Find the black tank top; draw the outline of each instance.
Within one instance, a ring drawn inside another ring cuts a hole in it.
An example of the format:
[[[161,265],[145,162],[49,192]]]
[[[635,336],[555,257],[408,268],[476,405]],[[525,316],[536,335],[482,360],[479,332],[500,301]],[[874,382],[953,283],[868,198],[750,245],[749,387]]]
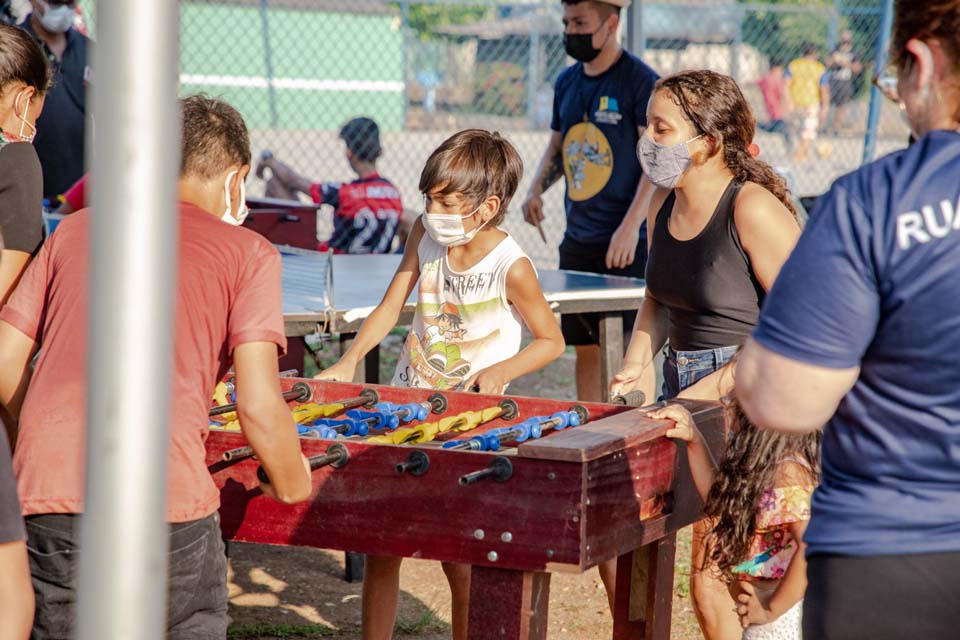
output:
[[[677,240],[669,233],[668,224],[675,202],[675,193],[670,194],[657,215],[646,271],[646,287],[651,296],[668,309],[670,345],[676,350],[702,350],[742,344],[757,323],[760,306],[765,294],[751,267],[749,259],[740,242],[734,219],[734,206],[742,184],[731,180],[706,226],[696,237],[686,241]]]

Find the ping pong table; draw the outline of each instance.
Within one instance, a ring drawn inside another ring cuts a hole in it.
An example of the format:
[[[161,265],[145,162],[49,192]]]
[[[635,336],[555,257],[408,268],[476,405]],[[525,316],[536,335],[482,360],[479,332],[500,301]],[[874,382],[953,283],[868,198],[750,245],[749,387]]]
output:
[[[279,245],[283,268],[283,298],[285,330],[288,337],[306,336],[315,333],[339,334],[342,347],[346,348],[354,338],[362,323],[378,305],[401,260],[401,255],[336,255]],[[620,312],[638,309],[645,292],[644,280],[561,270],[539,270],[539,280],[546,299],[556,313],[600,313],[599,335],[601,351],[600,397],[606,398],[610,380],[622,364],[624,341]],[[379,383],[379,350],[374,349],[357,369],[355,382]],[[401,313],[398,325],[411,324],[415,312],[412,295]]]

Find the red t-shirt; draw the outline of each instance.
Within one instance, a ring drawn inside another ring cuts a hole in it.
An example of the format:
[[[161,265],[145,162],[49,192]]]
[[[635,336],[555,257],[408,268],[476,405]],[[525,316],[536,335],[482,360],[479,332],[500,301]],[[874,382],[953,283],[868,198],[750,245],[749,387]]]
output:
[[[229,366],[233,348],[245,342],[269,341],[285,349],[281,291],[281,260],[278,252],[266,239],[252,231],[230,225],[192,205],[180,203],[179,246],[174,373],[172,378],[166,514],[168,522],[184,522],[207,517],[219,507],[219,494],[206,467],[204,443],[208,434],[208,413],[214,388]],[[29,266],[7,305],[0,312],[0,319],[40,343],[39,356],[22,409],[14,463],[23,514],[83,512],[84,467],[86,443],[88,264],[89,211],[82,211],[64,219]],[[129,429],[140,429],[135,408],[129,412]],[[135,407],[138,394],[150,391],[129,389],[129,402]]]
[[[785,81],[783,77],[769,73],[760,79],[757,83],[763,97],[765,105],[768,115],[771,120],[780,120],[784,118],[783,99],[785,91]]]

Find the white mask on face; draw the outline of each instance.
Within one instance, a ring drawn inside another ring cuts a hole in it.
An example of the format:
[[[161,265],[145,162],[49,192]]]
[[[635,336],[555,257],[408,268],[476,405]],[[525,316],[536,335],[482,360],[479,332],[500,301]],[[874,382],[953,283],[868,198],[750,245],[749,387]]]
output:
[[[448,247],[465,245],[470,242],[487,223],[485,222],[467,233],[464,229],[463,220],[476,214],[483,205],[482,204],[471,212],[462,216],[454,214],[435,214],[424,211],[421,216],[425,229],[432,240],[441,246]]]
[[[228,175],[225,182],[225,199],[226,207],[221,219],[225,222],[234,226],[241,226],[246,218],[249,212],[246,202],[244,181],[240,180],[240,197],[238,205],[238,210],[235,216],[232,212],[232,201],[230,187],[230,181],[233,176],[238,174],[238,170],[233,170]]]
[[[52,33],[65,33],[72,27],[76,18],[76,13],[74,8],[69,5],[60,5],[53,7],[44,0],[39,0],[39,4],[43,7],[43,14],[39,17],[42,27]]]

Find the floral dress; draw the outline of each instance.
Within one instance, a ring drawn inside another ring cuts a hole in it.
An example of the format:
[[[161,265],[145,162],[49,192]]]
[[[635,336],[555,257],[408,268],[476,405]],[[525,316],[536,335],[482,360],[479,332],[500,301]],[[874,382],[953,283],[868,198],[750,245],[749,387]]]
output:
[[[762,495],[758,505],[756,531],[750,545],[748,559],[731,569],[738,579],[747,580],[783,578],[798,547],[790,531],[789,524],[810,519],[810,503],[814,485],[795,485],[769,489]]]

